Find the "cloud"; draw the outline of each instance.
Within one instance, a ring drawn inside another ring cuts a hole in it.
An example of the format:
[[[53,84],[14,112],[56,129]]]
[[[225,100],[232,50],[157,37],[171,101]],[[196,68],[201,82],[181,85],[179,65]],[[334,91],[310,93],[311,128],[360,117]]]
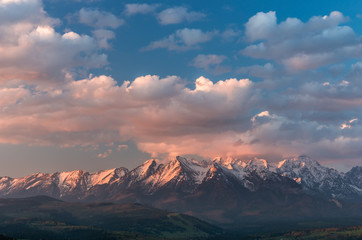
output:
[[[220,64],[224,62],[226,60],[226,56],[220,55],[210,54],[206,55],[202,54],[199,54],[192,60],[191,65],[197,68],[200,68],[215,75],[224,74],[222,73],[230,72],[232,68],[225,66],[221,66]]]
[[[332,159],[336,156],[355,159],[361,152],[352,148],[361,143],[362,126],[359,122],[361,115],[353,111],[353,118],[346,108],[333,106],[340,101],[345,102],[337,93],[331,92],[335,97],[318,95],[310,90],[316,88],[304,86],[297,95],[286,91],[278,96],[265,96],[265,92],[261,92],[257,85],[248,79],[231,79],[221,80],[215,83],[208,78],[200,77],[194,81],[194,86],[190,87],[182,78],[175,76],[161,77],[153,75],[140,76],[132,81],[126,81],[120,85],[111,77],[102,75],[79,80],[71,80],[55,86],[40,90],[34,85],[14,84],[0,88],[0,142],[16,144],[74,146],[91,146],[113,142],[118,143],[129,141],[135,142],[140,150],[151,154],[155,157],[166,156],[170,157],[180,154],[197,154],[205,157],[253,155],[262,156],[285,156],[306,153],[321,159]],[[320,83],[320,88],[333,88],[341,90],[352,86],[341,86],[336,83],[325,86]],[[108,157],[110,153],[106,151],[98,154],[100,158]],[[115,147],[114,151],[126,150],[126,146]],[[341,123],[351,126],[341,129]],[[332,104],[333,108],[324,108]]]
[[[242,33],[241,30],[237,29],[233,29],[229,28],[225,30],[220,34],[220,35],[223,40],[226,41],[231,41],[237,37],[239,37],[241,34]]]
[[[194,58],[192,63],[193,65],[194,66],[198,68],[208,69],[210,66],[211,65],[217,65],[223,62],[226,58],[225,56],[221,55],[207,54],[209,55],[199,54],[198,56]]]
[[[94,37],[97,41],[98,45],[99,48],[103,48],[107,49],[110,48],[109,40],[114,39],[115,37],[115,35],[113,31],[102,29],[99,29],[92,31],[92,33]]]
[[[245,25],[245,34],[249,41],[253,42],[254,41],[258,40],[265,39],[272,34],[276,27],[277,23],[276,15],[274,11],[271,11],[267,13],[260,12],[255,15],[249,19],[249,20]]]
[[[55,31],[55,26],[60,22],[56,19],[50,18],[43,9],[41,1],[33,0],[31,1],[18,1],[12,2],[8,1],[0,3],[0,17],[6,19],[6,21],[0,21],[0,30],[2,34],[0,36],[0,82],[15,81],[37,82],[42,81],[43,83],[62,82],[76,72],[78,68],[87,69],[101,67],[107,64],[107,56],[99,52],[95,38],[85,35],[80,35],[71,31],[62,34]]]
[[[68,82],[59,90],[59,86],[39,92],[29,86],[15,86],[2,90],[0,94],[9,97],[0,104],[0,143],[20,143],[45,145],[52,144],[65,146],[84,145],[90,145],[113,142],[123,142],[127,140],[135,140],[146,151],[152,151],[145,146],[152,144],[160,144],[167,141],[173,144],[182,138],[189,138],[201,139],[212,132],[217,134],[243,121],[245,115],[248,115],[248,106],[252,89],[252,82],[246,79],[230,79],[213,83],[208,79],[202,77],[196,80],[194,89],[189,89],[179,77],[172,76],[164,78],[146,75],[124,83],[119,86],[113,78],[102,76]],[[218,106],[222,103],[223,107]]]
[[[121,144],[123,145],[118,145],[117,147],[117,151],[121,151],[126,150],[130,147],[127,145]]]
[[[253,123],[256,122],[257,119],[267,117],[265,118],[270,118],[272,117],[269,112],[270,111],[264,111],[262,112],[261,112],[252,117],[251,120]]]
[[[107,149],[105,152],[101,153],[100,153],[96,156],[99,158],[106,159],[107,158],[112,154],[113,150],[111,149]]]
[[[124,20],[119,18],[111,13],[104,11],[94,10],[90,9],[82,8],[77,15],[80,23],[88,25],[97,28],[110,28],[115,29],[124,24]]]
[[[31,1],[0,1],[0,21],[2,24],[23,21],[24,19],[28,19],[32,21],[38,23],[45,22],[49,23],[54,20],[47,18],[42,9],[42,0],[33,0]]]
[[[199,29],[193,29],[186,28],[175,31],[177,32],[170,35],[166,38],[156,41],[152,42],[145,48],[142,50],[152,50],[160,48],[165,48],[169,50],[182,51],[198,48],[200,43],[204,43],[209,41],[215,36],[216,32],[204,32]]]
[[[346,128],[352,128],[352,123],[359,121],[357,120],[359,119],[355,118],[353,119],[352,119],[348,121],[341,124],[340,129],[342,129],[342,130]]]
[[[337,11],[331,12],[329,15],[312,17],[308,22],[303,22],[296,18],[288,18],[284,21],[278,24],[275,12],[271,11],[266,13],[260,12],[253,16],[249,20],[245,25],[245,35],[247,40],[255,43],[248,46],[241,51],[242,55],[263,59],[271,59],[291,70],[305,70],[312,69],[331,64],[340,62],[350,58],[358,58],[362,56],[362,45],[360,41],[360,37],[356,35],[352,28],[348,26],[341,26],[347,19],[343,14]]]
[[[154,12],[160,5],[158,4],[126,4],[125,7],[124,14],[130,16],[138,14],[146,14]]]
[[[263,78],[270,78],[274,76],[277,76],[278,72],[274,65],[270,63],[267,63],[263,65],[254,65],[245,67],[241,67],[236,70],[236,72],[244,74],[248,74],[251,76],[253,76]]]
[[[184,22],[189,22],[198,21],[203,19],[207,16],[204,13],[192,11],[188,11],[188,9],[184,7],[172,7],[174,8],[169,8],[164,10],[157,15],[157,18],[160,24],[164,25],[173,24],[178,24]]]

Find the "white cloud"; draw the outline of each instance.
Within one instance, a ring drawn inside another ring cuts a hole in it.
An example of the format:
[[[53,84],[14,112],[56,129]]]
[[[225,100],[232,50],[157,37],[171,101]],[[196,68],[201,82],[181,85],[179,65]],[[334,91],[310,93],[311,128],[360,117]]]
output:
[[[115,37],[115,35],[113,31],[102,29],[99,29],[92,31],[92,33],[94,37],[97,41],[98,45],[100,48],[104,48],[106,49],[110,48],[109,40],[114,39]]]
[[[239,73],[248,74],[251,76],[259,77],[264,78],[270,78],[278,74],[278,72],[275,68],[273,64],[269,63],[267,63],[263,65],[254,65],[245,67],[241,67],[237,69],[238,74]]]
[[[240,36],[242,32],[240,32],[242,31],[238,29],[234,29],[228,28],[230,29],[227,29],[220,34],[221,38],[225,41],[230,41]]]
[[[194,66],[198,68],[208,69],[210,66],[211,65],[217,65],[223,62],[226,58],[225,56],[221,55],[207,54],[209,55],[199,54],[194,58],[192,63],[193,65]]]
[[[119,18],[111,13],[103,11],[82,8],[77,15],[80,23],[81,23],[97,28],[111,28],[115,29],[124,24],[124,20]]]
[[[230,67],[219,65],[222,63],[227,59],[226,56],[220,55],[210,54],[206,55],[202,54],[199,54],[192,60],[191,65],[197,68],[200,68],[215,75],[223,74],[224,73],[229,72],[231,71]]]
[[[248,39],[248,40],[253,41],[257,40],[264,39],[272,34],[276,27],[276,13],[273,11],[271,11],[267,13],[260,12],[255,15],[249,19],[249,20],[245,25],[245,29],[246,29],[245,33]]]
[[[132,93],[133,96],[139,100],[158,100],[167,99],[171,97],[180,92],[183,85],[181,78],[174,76],[169,76],[166,78],[161,79],[157,76],[146,75],[146,76],[137,77],[134,81],[127,86],[127,91]]]
[[[160,5],[158,4],[126,4],[125,7],[124,13],[129,16],[139,14],[146,14],[154,12]]]
[[[198,47],[200,43],[204,43],[210,41],[217,32],[204,32],[199,29],[193,29],[185,28],[176,31],[175,33],[170,35],[166,38],[156,41],[152,42],[145,48],[142,50],[151,50],[159,48],[165,48],[169,50],[183,51],[193,49]]]
[[[362,56],[362,45],[359,38],[350,26],[339,26],[348,19],[341,13],[336,11],[332,12],[327,16],[315,16],[305,23],[296,18],[288,18],[284,21],[278,24],[275,12],[270,12],[266,13],[260,12],[253,16],[249,20],[245,25],[246,28],[245,33],[248,40],[252,42],[258,41],[257,43],[249,45],[240,52],[244,55],[249,56],[254,58],[271,59],[286,66],[289,70],[301,70],[312,69],[338,62],[343,61],[348,58],[358,58]]]
[[[184,22],[191,22],[201,20],[207,16],[204,13],[192,11],[188,11],[188,9],[184,7],[172,7],[174,8],[169,8],[164,10],[157,15],[158,20],[160,24],[164,25],[173,24],[178,24]]]

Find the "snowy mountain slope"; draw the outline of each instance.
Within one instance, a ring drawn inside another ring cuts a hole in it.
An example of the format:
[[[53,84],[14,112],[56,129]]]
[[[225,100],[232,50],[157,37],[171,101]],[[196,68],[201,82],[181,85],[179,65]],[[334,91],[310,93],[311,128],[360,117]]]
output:
[[[117,168],[91,173],[80,170],[50,174],[39,173],[21,178],[0,177],[0,196],[23,196],[46,195],[62,199],[79,200],[85,200],[92,199],[118,201],[125,198],[141,199],[145,196],[156,195],[161,192],[191,194],[198,192],[207,185],[219,183],[222,188],[238,189],[232,191],[242,191],[255,192],[261,189],[270,188],[280,191],[287,186],[298,186],[309,194],[321,196],[327,199],[362,199],[362,167],[356,167],[345,174],[341,173],[334,169],[323,166],[316,161],[306,156],[286,159],[276,164],[270,164],[266,160],[255,158],[250,160],[228,159],[224,160],[220,158],[209,161],[200,162],[180,157],[177,157],[171,161],[164,163],[151,159],[134,169],[130,171],[125,168]]]
[[[38,173],[28,176],[20,178],[14,178],[4,177],[0,178],[0,196],[12,196],[21,197],[41,195],[47,195],[53,197],[68,199],[69,198],[74,199],[82,199],[86,192],[91,188],[98,185],[111,184],[117,181],[129,171],[124,168],[116,168],[103,171],[99,171],[95,173],[90,173],[80,170],[65,172],[59,172],[52,174]]]
[[[298,156],[300,157],[286,159],[280,162],[279,163],[276,172],[281,175],[293,179],[300,184],[307,191],[311,193],[317,194],[321,194],[328,198],[351,199],[361,197],[361,192],[352,184],[344,179],[343,174],[332,168],[322,166],[316,161],[307,156]]]

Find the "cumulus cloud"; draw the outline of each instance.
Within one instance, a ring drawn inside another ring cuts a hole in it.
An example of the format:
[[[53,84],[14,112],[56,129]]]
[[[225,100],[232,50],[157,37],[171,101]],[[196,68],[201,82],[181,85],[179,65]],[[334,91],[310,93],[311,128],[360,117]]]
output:
[[[0,21],[0,30],[2,33],[0,37],[0,82],[10,81],[10,80],[34,82],[39,81],[47,82],[62,81],[79,67],[86,68],[92,68],[101,67],[107,64],[107,56],[99,52],[95,38],[85,35],[80,35],[72,31],[62,34],[55,31],[54,27],[59,21],[47,16],[43,9],[41,1],[33,0],[31,1],[4,1],[0,3],[0,18],[4,17],[5,21]],[[23,14],[17,14],[17,9]]]
[[[362,45],[359,38],[351,27],[340,25],[348,19],[343,14],[337,11],[331,12],[329,15],[312,17],[308,22],[303,22],[296,18],[288,18],[284,21],[278,24],[275,12],[271,11],[266,13],[260,12],[253,16],[249,20],[245,25],[245,31],[246,39],[251,42],[257,42],[248,46],[241,51],[243,55],[255,58],[268,59],[274,60],[292,70],[301,70],[312,69],[331,64],[343,61],[349,58],[358,58],[362,56]]]
[[[92,9],[82,8],[77,15],[80,23],[81,23],[97,28],[110,28],[115,29],[124,24],[124,20],[121,19],[111,13],[104,11],[94,10]]]
[[[145,48],[142,50],[151,50],[161,48],[165,48],[169,50],[183,51],[186,50],[194,49],[199,47],[199,44],[207,42],[211,40],[215,36],[216,32],[204,32],[199,29],[193,29],[186,28],[175,31],[177,32],[170,35],[166,38],[156,41],[152,42]]]
[[[264,39],[268,37],[268,36],[272,34],[276,27],[277,23],[276,15],[274,11],[271,11],[267,13],[260,12],[255,15],[249,19],[249,20],[245,25],[245,34],[249,41],[252,41]]]
[[[191,65],[197,68],[200,68],[205,70],[215,75],[224,74],[222,73],[230,72],[232,68],[225,66],[221,66],[220,64],[224,62],[226,60],[226,56],[220,55],[210,54],[206,55],[202,54],[199,54],[192,60]]]
[[[157,18],[160,24],[165,25],[172,24],[176,24],[184,22],[191,22],[201,20],[206,17],[206,14],[199,12],[192,11],[188,11],[188,9],[184,7],[172,7],[174,8],[169,8],[164,10],[157,15]]]
[[[154,12],[160,5],[158,4],[147,4],[143,3],[145,4],[126,4],[125,7],[124,13],[129,16],[139,14],[146,14]]]

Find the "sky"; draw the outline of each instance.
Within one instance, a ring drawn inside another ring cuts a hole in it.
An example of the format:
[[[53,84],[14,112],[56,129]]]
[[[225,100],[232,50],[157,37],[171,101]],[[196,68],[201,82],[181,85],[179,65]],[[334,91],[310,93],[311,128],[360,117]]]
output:
[[[342,1],[279,0],[241,1],[174,1],[64,0],[0,0],[0,176],[22,176],[37,172],[51,172],[81,169],[92,171],[123,166],[133,168],[150,158],[167,160],[179,155],[201,159],[220,157],[248,158],[257,157],[276,162],[286,157],[306,154],[324,164],[345,171],[356,165],[362,165],[362,37],[362,2],[358,0]]]

